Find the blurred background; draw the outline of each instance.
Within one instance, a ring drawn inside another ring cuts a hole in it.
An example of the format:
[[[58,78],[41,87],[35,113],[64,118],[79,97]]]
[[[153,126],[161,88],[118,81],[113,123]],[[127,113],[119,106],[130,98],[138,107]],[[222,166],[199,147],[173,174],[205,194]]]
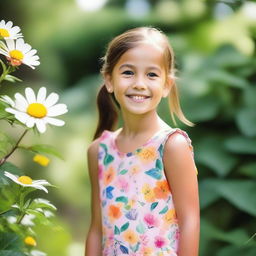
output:
[[[253,236],[256,232],[256,67],[256,5],[255,1],[235,0],[216,1],[212,0],[57,0],[0,0],[0,19],[9,20],[21,28],[25,41],[38,51],[41,63],[34,71],[24,65],[14,74],[25,82],[13,84],[4,81],[0,94],[7,94],[12,97],[16,91],[24,94],[25,87],[30,86],[36,91],[42,86],[46,86],[48,91],[60,93],[60,103],[66,103],[70,111],[61,118],[66,121],[65,127],[48,127],[47,132],[39,136],[29,134],[21,143],[28,144],[32,142],[47,143],[57,147],[64,157],[64,161],[52,158],[48,167],[42,167],[33,162],[32,157],[18,150],[10,160],[26,170],[26,174],[35,179],[46,179],[60,188],[50,188],[49,194],[40,196],[51,201],[58,208],[56,216],[52,221],[56,224],[52,228],[41,226],[37,228],[38,238],[38,248],[52,256],[84,256],[84,243],[90,218],[90,186],[87,168],[86,150],[92,139],[97,122],[96,95],[102,83],[99,73],[100,59],[104,54],[108,42],[115,36],[130,28],[141,26],[154,26],[164,31],[168,36],[176,54],[176,66],[182,107],[186,117],[197,125],[193,128],[186,127],[179,123],[179,127],[187,132],[192,140],[195,152],[195,159],[199,173],[201,216],[201,229],[200,256],[233,256],[240,255],[247,256],[256,255],[256,241]],[[166,103],[164,100],[159,107],[159,115],[173,127]],[[8,129],[9,133],[18,138],[22,131],[18,129],[10,130],[6,124],[1,123],[1,129]]]

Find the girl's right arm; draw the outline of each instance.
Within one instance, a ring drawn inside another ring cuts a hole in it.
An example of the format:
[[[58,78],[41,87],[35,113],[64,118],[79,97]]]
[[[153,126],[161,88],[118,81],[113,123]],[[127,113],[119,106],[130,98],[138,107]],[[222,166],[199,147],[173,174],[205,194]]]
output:
[[[88,167],[91,185],[91,221],[89,230],[87,235],[85,252],[85,256],[101,256],[102,254],[101,248],[102,234],[100,202],[99,192],[98,177],[98,153],[99,139],[97,139],[91,143],[88,149],[87,153],[87,157]]]

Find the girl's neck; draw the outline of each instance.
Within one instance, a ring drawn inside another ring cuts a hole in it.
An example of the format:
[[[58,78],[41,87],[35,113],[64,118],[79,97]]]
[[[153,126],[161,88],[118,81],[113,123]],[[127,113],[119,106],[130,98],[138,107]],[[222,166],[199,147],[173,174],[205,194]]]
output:
[[[123,127],[122,132],[121,130],[122,135],[129,137],[133,137],[140,134],[151,134],[157,131],[163,127],[168,126],[158,115],[156,111],[152,111],[154,112],[147,113],[146,115],[134,115],[132,116],[122,115],[123,119]]]

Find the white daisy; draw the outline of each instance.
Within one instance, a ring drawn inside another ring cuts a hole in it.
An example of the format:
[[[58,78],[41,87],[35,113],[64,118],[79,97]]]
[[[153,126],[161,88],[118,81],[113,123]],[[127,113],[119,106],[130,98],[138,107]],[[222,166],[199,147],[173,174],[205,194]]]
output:
[[[46,256],[47,254],[41,251],[35,250],[31,250],[30,253],[31,256]]]
[[[0,38],[9,39],[16,39],[20,37],[23,37],[21,33],[18,33],[22,30],[17,26],[13,26],[13,25],[12,21],[4,22],[6,21],[2,20],[0,22]]]
[[[41,87],[38,92],[37,96],[36,98],[34,91],[30,87],[26,87],[25,92],[26,98],[19,93],[15,94],[15,103],[13,106],[11,100],[5,97],[4,99],[6,103],[10,104],[10,107],[5,109],[8,112],[14,114],[16,119],[25,124],[27,127],[32,128],[36,124],[37,129],[40,133],[44,133],[46,130],[46,125],[47,123],[58,126],[62,126],[66,123],[59,119],[53,118],[53,117],[61,115],[67,112],[67,106],[64,104],[56,104],[59,98],[59,95],[55,93],[51,93],[46,99],[46,87]]]
[[[1,48],[0,49],[0,54],[1,54],[5,55],[8,61],[10,61],[10,62],[12,66],[18,66],[22,64],[23,64],[27,65],[33,69],[40,64],[39,59],[40,58],[36,55],[37,51],[38,50],[32,49],[32,48],[29,44],[25,43],[23,39],[19,37],[16,41],[12,39],[7,39],[5,40],[6,44],[3,44]]]
[[[45,191],[47,194],[48,192],[48,190],[43,186],[51,186],[51,184],[45,180],[34,180],[34,181],[28,176],[19,176],[21,177],[12,174],[6,171],[5,170],[4,175],[9,178],[16,183],[24,187],[33,187],[33,188]]]

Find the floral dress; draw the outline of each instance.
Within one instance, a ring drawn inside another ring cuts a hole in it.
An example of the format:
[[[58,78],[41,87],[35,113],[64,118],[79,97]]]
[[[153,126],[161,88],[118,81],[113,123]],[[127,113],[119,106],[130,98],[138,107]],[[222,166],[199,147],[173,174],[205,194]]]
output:
[[[102,256],[118,256],[122,255],[141,256],[177,256],[178,243],[179,239],[179,226],[172,198],[172,194],[164,172],[162,157],[165,143],[169,135],[178,132],[186,138],[193,155],[193,149],[191,141],[186,132],[178,128],[169,128],[167,127],[160,130],[156,133],[144,144],[133,152],[124,153],[118,150],[116,143],[116,138],[120,129],[114,132],[105,130],[100,137],[98,158],[100,198],[102,215]]]

